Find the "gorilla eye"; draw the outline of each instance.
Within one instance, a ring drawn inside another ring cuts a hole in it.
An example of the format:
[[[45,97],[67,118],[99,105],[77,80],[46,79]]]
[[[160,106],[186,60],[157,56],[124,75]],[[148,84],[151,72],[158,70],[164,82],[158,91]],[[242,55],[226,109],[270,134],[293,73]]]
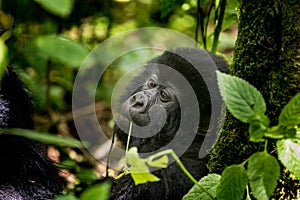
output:
[[[153,88],[157,86],[157,84],[155,80],[154,79],[150,79],[148,82],[148,86],[149,88]]]
[[[160,97],[162,101],[166,102],[166,101],[170,100],[170,97],[167,91],[166,90],[162,90],[160,93]]]

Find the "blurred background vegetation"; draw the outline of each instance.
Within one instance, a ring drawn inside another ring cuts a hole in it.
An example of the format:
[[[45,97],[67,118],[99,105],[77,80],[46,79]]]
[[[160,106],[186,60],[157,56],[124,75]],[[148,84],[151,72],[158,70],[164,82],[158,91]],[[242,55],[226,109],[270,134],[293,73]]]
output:
[[[47,132],[57,135],[78,137],[74,126],[71,108],[73,83],[78,69],[85,58],[99,43],[112,36],[119,33],[141,27],[161,27],[178,31],[198,40],[202,47],[225,55],[231,62],[231,56],[237,35],[237,1],[213,0],[86,0],[0,0],[0,66],[4,67],[8,63],[16,68],[29,90],[33,98],[36,127],[38,131]],[[66,177],[68,184],[68,193],[78,195],[87,187],[95,182],[101,176],[105,175],[105,164],[96,160],[87,151],[81,149],[62,147],[59,143],[50,147],[48,152],[50,157],[56,161],[60,162],[63,167],[62,176]],[[112,125],[111,121],[112,117],[110,110],[110,100],[113,87],[124,71],[124,65],[130,65],[131,60],[137,59],[134,54],[124,63],[115,62],[116,67],[106,72],[98,87],[96,95],[96,109],[99,122],[110,137]]]

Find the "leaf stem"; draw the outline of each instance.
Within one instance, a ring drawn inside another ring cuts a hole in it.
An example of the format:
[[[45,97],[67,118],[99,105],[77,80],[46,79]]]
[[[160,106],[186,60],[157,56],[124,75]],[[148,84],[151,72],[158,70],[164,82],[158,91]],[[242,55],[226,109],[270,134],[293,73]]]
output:
[[[215,199],[211,193],[204,187],[200,184],[198,182],[189,172],[185,167],[178,157],[172,149],[168,149],[163,151],[162,151],[155,154],[147,158],[148,159],[151,161],[155,159],[168,154],[172,156],[177,163],[181,169],[187,176],[191,181],[199,187],[206,193],[208,194],[208,195],[211,199]]]
[[[216,22],[216,26],[215,28],[214,35],[213,44],[211,52],[214,53],[216,53],[219,40],[220,33],[222,29],[222,26],[225,13],[226,1],[227,0],[221,0],[220,3],[220,9],[219,13],[218,12],[218,8],[216,8],[216,11],[218,15]]]
[[[114,144],[115,136],[115,132],[113,132],[112,137],[112,139],[108,154],[106,164],[106,177],[110,176],[109,175],[109,166],[110,158]]]
[[[132,121],[130,121],[130,123],[128,135],[126,147],[126,160],[128,160],[128,152],[130,139],[132,131]]]
[[[268,140],[266,140],[265,143],[264,148],[264,152],[268,153],[267,150]]]

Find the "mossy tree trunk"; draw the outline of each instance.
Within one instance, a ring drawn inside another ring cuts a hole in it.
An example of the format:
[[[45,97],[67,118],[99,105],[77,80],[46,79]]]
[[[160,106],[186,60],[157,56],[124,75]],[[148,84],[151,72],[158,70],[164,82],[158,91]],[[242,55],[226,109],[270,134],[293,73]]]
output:
[[[234,54],[234,63],[231,70],[232,74],[240,77],[248,81],[256,87],[263,95],[267,104],[267,114],[271,121],[271,125],[277,124],[277,120],[283,106],[298,92],[300,92],[300,4],[299,0],[241,0],[239,11],[239,32]],[[221,173],[225,167],[235,163],[240,163],[247,158],[255,151],[259,150],[262,146],[256,143],[252,143],[248,141],[248,125],[236,120],[228,113],[226,123],[222,132],[212,152],[209,166],[212,172]],[[277,191],[285,188],[285,198],[290,197],[295,197],[297,189],[299,193],[299,182],[287,178],[288,173],[283,173],[281,179],[285,183],[279,185]],[[276,198],[281,195],[283,197],[279,192],[275,193]]]

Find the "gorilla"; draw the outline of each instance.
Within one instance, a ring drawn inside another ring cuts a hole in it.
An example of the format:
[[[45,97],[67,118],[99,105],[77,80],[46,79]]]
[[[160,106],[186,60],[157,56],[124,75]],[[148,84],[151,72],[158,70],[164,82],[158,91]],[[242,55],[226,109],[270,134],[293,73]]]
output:
[[[1,81],[0,90],[0,125],[2,132],[0,135],[0,200],[49,200],[54,198],[54,196],[62,191],[63,182],[62,181],[58,174],[58,169],[50,159],[46,155],[43,147],[37,142],[23,137],[4,134],[5,128],[14,128],[33,129],[32,110],[31,100],[28,94],[14,69],[8,66]]]
[[[207,164],[209,157],[207,152],[211,146],[203,147],[207,150],[205,156],[199,156],[200,150],[204,144],[204,139],[207,134],[216,134],[216,129],[211,127],[211,118],[217,118],[219,114],[213,112],[213,104],[214,98],[220,98],[216,87],[213,92],[208,89],[210,82],[216,85],[215,70],[211,65],[216,65],[219,70],[228,74],[228,65],[224,59],[200,49],[192,48],[178,48],[178,49],[166,51],[146,64],[141,72],[133,78],[123,95],[119,96],[118,116],[116,117],[114,130],[119,141],[125,146],[127,142],[129,125],[132,121],[132,135],[130,139],[129,147],[137,147],[139,152],[140,157],[147,157],[152,154],[166,149],[173,149],[189,172],[198,180],[202,177],[208,174]],[[174,200],[181,199],[189,190],[194,185],[182,171],[176,162],[172,162],[172,158],[170,156],[171,161],[169,165],[166,169],[162,169],[150,168],[154,175],[161,179],[157,182],[150,182],[143,184],[135,185],[130,175],[123,176],[119,179],[115,180],[112,187],[110,199],[117,200],[151,200],[155,199],[160,200]]]

